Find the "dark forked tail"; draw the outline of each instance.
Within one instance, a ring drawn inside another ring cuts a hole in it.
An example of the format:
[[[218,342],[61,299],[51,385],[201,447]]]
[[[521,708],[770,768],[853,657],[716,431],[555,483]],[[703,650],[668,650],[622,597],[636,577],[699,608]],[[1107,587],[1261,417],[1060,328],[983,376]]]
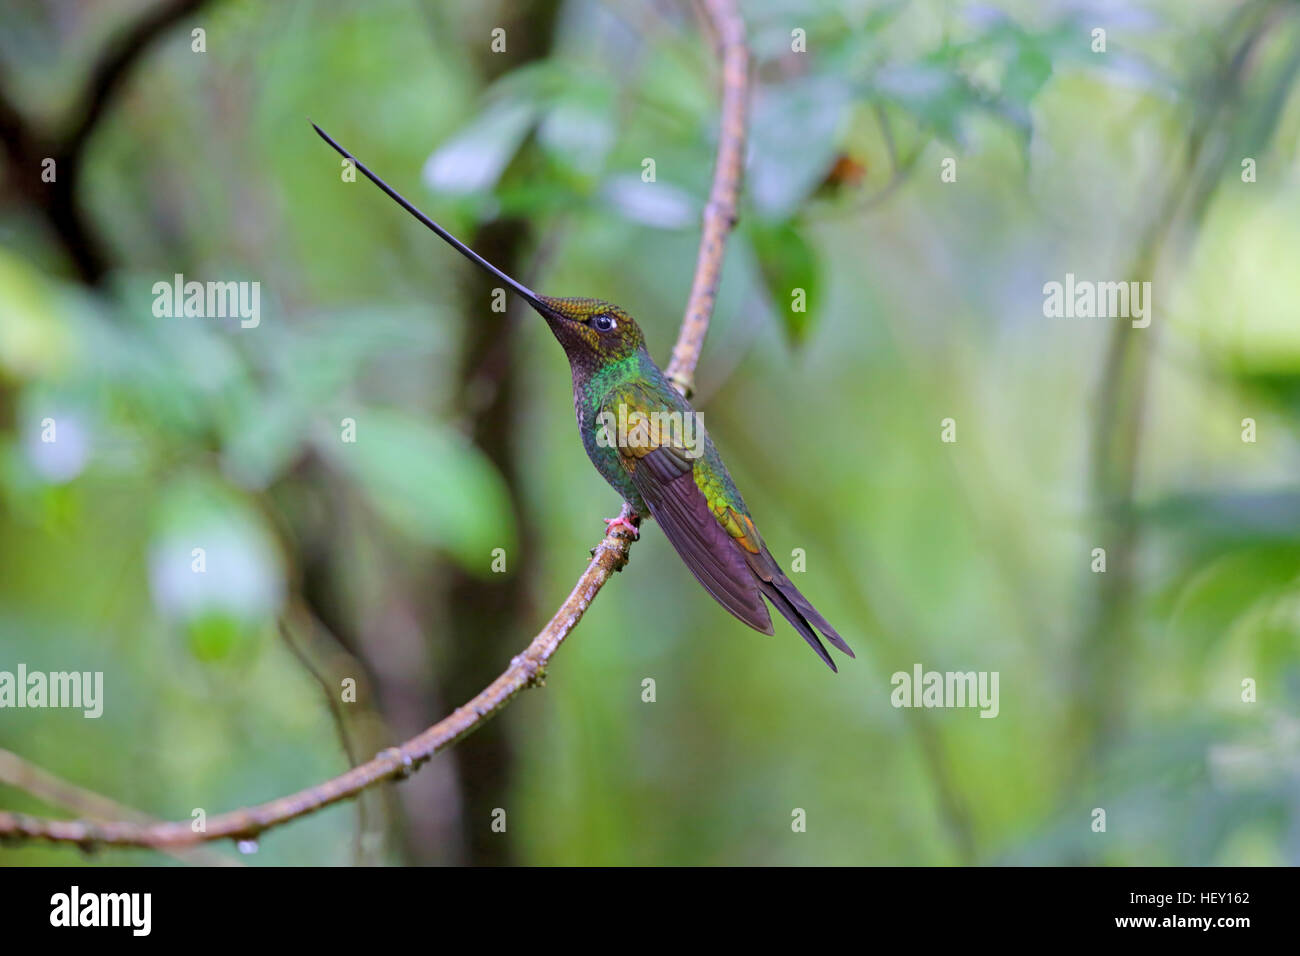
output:
[[[802,594],[778,566],[766,550],[764,555],[774,571],[769,580],[767,575],[755,570],[761,592],[801,635],[832,671],[837,673],[838,669],[813,628],[821,632],[832,645],[852,658],[856,657],[851,649],[835,630]]]

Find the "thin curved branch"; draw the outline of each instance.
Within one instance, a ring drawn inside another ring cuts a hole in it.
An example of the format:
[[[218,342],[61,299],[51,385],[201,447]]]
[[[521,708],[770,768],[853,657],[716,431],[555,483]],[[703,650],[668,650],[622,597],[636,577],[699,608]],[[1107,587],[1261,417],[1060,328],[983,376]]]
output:
[[[154,42],[182,19],[199,11],[209,0],[169,0],[147,11],[109,44],[93,68],[85,83],[77,106],[60,141],[60,152],[66,155],[80,153],[87,139],[107,110],[135,64]]]
[[[595,550],[593,558],[564,603],[524,652],[513,659],[505,672],[464,706],[402,745],[385,750],[371,760],[329,780],[286,797],[209,818],[203,831],[195,832],[190,821],[145,824],[129,821],[104,822],[47,820],[19,814],[0,813],[0,834],[81,844],[162,848],[174,848],[222,839],[254,839],[263,831],[349,798],[382,781],[404,778],[440,751],[477,729],[526,687],[542,683],[547,662],[574,627],[606,581],[627,563],[630,540],[621,531],[607,536]]]
[[[105,845],[167,849],[224,839],[253,839],[265,831],[357,795],[381,781],[404,778],[437,753],[476,730],[526,688],[542,684],[548,662],[611,576],[627,564],[631,540],[624,531],[608,534],[592,552],[593,558],[549,623],[497,679],[465,705],[415,737],[330,780],[279,799],[209,818],[203,831],[196,832],[189,821],[163,823],[62,821],[0,811],[0,837],[37,839],[86,846]],[[709,202],[705,210],[699,257],[683,324],[667,374],[684,393],[689,392],[713,310],[727,239],[735,220],[745,143],[748,60],[744,31],[734,0],[704,0],[702,7],[715,33],[723,64],[723,105],[718,155]],[[624,504],[622,517],[635,521],[630,508]]]
[[[38,128],[0,88],[0,145],[4,148],[10,180],[44,218],[82,280],[89,285],[99,285],[110,265],[105,241],[77,200],[88,141],[110,108],[134,67],[159,39],[183,19],[199,11],[209,0],[167,0],[145,11],[110,41],[91,69],[78,94],[75,106],[55,133]],[[58,177],[48,184],[40,178],[43,160],[56,160]]]
[[[154,818],[110,799],[100,794],[71,783],[7,750],[0,748],[0,783],[29,794],[46,803],[95,819],[111,820],[125,819],[144,824],[156,823]],[[166,851],[180,861],[196,865],[238,867],[243,865],[239,860],[208,847],[170,849]]]
[[[734,0],[702,0],[702,9],[713,31],[718,54],[722,62],[722,100],[718,150],[709,198],[703,214],[703,226],[694,278],[683,321],[665,375],[688,398],[694,387],[694,375],[712,317],[728,237],[737,220],[737,208],[744,163],[748,106],[749,58],[743,21]]]

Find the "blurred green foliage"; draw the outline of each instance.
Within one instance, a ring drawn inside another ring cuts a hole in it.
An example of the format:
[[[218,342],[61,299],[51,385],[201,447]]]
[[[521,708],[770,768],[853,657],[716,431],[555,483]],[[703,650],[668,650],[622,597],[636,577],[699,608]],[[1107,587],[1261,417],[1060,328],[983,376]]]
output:
[[[730,618],[697,586],[653,525],[554,662],[545,687],[509,707],[508,841],[527,863],[923,863],[1294,864],[1300,861],[1300,488],[1300,324],[1296,323],[1300,13],[1290,2],[1113,5],[751,1],[743,5],[756,67],[746,191],[702,365],[697,404],[778,560],[806,551],[801,587],[859,652],[832,678],[784,625],[768,640]],[[103,670],[108,702],[98,721],[70,711],[0,711],[0,745],[76,783],[170,820],[271,799],[343,770],[338,731],[317,679],[276,629],[280,615],[323,602],[362,635],[395,606],[410,612],[428,657],[372,637],[347,648],[373,676],[394,672],[444,712],[448,650],[486,635],[447,630],[445,568],[492,582],[495,548],[531,614],[501,644],[520,650],[567,592],[617,500],[587,463],[574,429],[566,363],[542,323],[464,298],[469,267],[365,183],[351,185],[307,124],[310,116],[459,236],[503,220],[528,231],[523,280],[550,294],[608,297],[636,315],[665,361],[688,289],[716,145],[717,65],[688,4],[565,0],[541,57],[494,76],[489,31],[529,4],[214,0],[146,51],[87,146],[81,202],[104,237],[112,268],[96,288],[77,280],[49,226],[8,176],[0,229],[0,669]],[[1099,502],[1087,476],[1114,320],[1044,319],[1041,286],[1065,275],[1155,283],[1143,384],[1132,499]],[[97,49],[149,4],[0,0],[4,92],[39,124],[68,109]],[[512,333],[508,367],[521,414],[508,443],[522,467],[507,475],[470,438],[481,395],[457,384],[464,340],[482,322]],[[1103,696],[1088,696],[1078,682],[1099,648],[1088,608],[1110,599],[1089,569],[1102,512],[1137,529],[1131,574],[1124,645],[1100,665]],[[1001,673],[1001,715],[893,709],[890,674],[924,667]],[[174,276],[261,282],[262,321],[154,317],[150,289]],[[354,806],[329,810],[268,835],[250,862],[338,864],[360,859]],[[452,815],[452,830],[488,829],[486,812],[376,796],[366,812],[388,834],[374,860],[412,859],[417,817]],[[27,846],[0,849],[3,863],[166,862],[154,855]],[[362,699],[356,709],[379,744],[395,742],[396,709]],[[321,561],[333,568],[329,600],[303,590],[303,576]],[[0,807],[50,814],[60,810],[0,785]],[[1113,709],[1117,733],[1091,736],[1088,710]],[[191,52],[190,26],[206,28],[207,53]],[[957,420],[957,444],[939,442],[940,420]],[[1093,807],[1107,810],[1107,833],[1091,832]],[[1242,679],[1258,683],[1258,703],[1242,703]],[[807,811],[807,833],[791,832],[793,809]]]

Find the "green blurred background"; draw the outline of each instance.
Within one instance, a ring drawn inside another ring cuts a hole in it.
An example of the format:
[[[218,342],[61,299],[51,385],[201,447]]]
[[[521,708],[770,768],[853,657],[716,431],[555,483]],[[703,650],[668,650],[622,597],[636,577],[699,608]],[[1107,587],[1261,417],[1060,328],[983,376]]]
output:
[[[1300,270],[1300,6],[1292,2],[1099,4],[745,0],[755,75],[743,208],[698,377],[697,404],[778,561],[807,553],[798,583],[859,653],[833,677],[782,621],[769,639],[733,620],[700,589],[653,524],[553,662],[546,684],[409,779],[219,853],[248,865],[383,863],[680,864],[1293,864],[1300,861],[1300,486]],[[491,311],[491,284],[368,184],[342,182],[339,158],[311,132],[309,117],[493,261],[548,294],[608,297],[630,310],[666,362],[689,287],[716,144],[719,72],[701,16],[687,0],[378,0],[0,1],[0,669],[104,671],[106,704],[98,721],[67,710],[0,710],[0,746],[66,780],[167,820],[247,806],[315,783],[430,725],[501,672],[567,594],[618,502],[581,452],[563,354],[533,313]],[[1153,282],[1153,322],[1044,318],[1042,286],[1066,276]],[[1000,714],[892,708],[890,674],[924,668],[1000,672]],[[261,282],[261,323],[153,316],[151,286],[173,277]],[[0,848],[1,863],[173,863],[161,854],[25,845]],[[23,789],[0,785],[0,807],[56,816],[75,814]],[[127,38],[160,9],[170,16],[133,48]],[[57,182],[41,182],[41,158],[57,157]],[[339,702],[342,679],[358,681],[357,702]],[[191,573],[191,548],[202,546],[208,572]]]

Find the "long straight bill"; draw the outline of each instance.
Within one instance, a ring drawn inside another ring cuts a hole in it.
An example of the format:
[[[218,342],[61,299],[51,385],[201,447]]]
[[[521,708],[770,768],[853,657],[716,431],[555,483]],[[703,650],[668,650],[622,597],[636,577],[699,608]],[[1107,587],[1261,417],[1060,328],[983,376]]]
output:
[[[490,263],[422,212],[313,122],[312,126],[321,138],[345,158],[349,160],[372,182],[413,216],[470,260],[505,283],[537,309],[550,311],[537,294]]]

